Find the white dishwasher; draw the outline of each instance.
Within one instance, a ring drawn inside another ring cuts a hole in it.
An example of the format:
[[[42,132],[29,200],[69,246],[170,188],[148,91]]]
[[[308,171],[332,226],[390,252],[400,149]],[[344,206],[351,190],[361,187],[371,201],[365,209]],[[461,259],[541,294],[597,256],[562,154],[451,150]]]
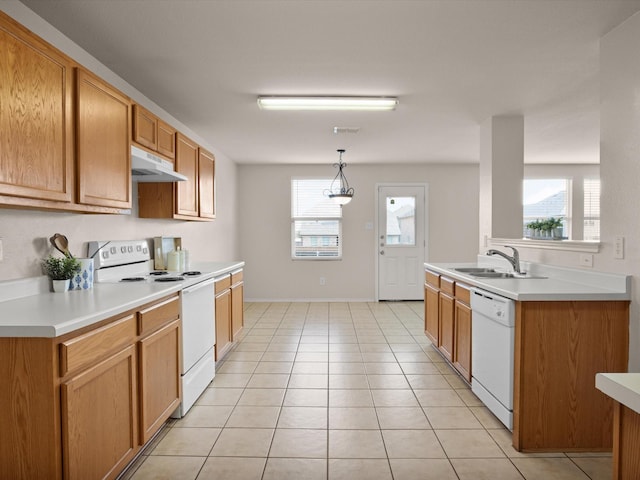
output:
[[[513,430],[513,396],[514,374],[514,337],[515,315],[514,301],[481,289],[471,288],[472,326],[472,390],[480,399],[509,430]]]

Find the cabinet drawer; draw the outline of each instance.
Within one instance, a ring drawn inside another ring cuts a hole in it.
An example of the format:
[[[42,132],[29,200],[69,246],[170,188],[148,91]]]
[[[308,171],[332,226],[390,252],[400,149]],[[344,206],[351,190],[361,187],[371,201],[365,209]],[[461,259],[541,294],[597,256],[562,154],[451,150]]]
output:
[[[441,276],[440,279],[440,290],[449,294],[454,297],[454,292],[455,282],[454,280],[443,276]]]
[[[224,291],[225,290],[230,288],[231,282],[231,275],[228,275],[224,277],[219,279],[216,279],[215,284],[215,293],[216,295]]]
[[[425,271],[425,279],[426,283],[436,288],[440,288],[440,277],[439,275],[429,271]]]
[[[243,281],[243,271],[239,271],[231,274],[231,284],[234,285],[242,281]]]
[[[180,317],[180,304],[179,297],[175,295],[138,312],[138,330],[140,335],[145,335],[155,330],[163,325]]]
[[[470,306],[470,288],[465,285],[456,282],[455,287],[455,296],[457,300],[466,304]]]
[[[132,314],[111,323],[95,330],[64,342],[60,344],[60,375],[63,376],[69,372],[81,367],[88,365],[120,347],[134,343],[136,339],[136,324],[134,315]]]

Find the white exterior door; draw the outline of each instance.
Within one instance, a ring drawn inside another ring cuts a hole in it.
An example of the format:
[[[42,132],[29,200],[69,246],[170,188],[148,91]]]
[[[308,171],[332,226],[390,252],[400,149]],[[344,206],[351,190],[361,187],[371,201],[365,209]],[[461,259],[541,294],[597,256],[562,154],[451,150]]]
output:
[[[377,194],[378,208],[377,230],[378,282],[378,300],[423,300],[423,275],[426,249],[425,236],[426,225],[425,212],[426,185],[379,185]]]

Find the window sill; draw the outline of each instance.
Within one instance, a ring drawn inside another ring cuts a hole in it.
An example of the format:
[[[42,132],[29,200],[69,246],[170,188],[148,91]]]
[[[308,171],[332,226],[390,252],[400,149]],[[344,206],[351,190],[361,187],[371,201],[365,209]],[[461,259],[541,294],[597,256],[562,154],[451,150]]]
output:
[[[501,246],[508,245],[517,247],[528,248],[552,250],[569,251],[585,253],[598,253],[600,248],[600,242],[586,241],[560,240],[553,240],[517,239],[491,238],[487,240],[491,246]]]

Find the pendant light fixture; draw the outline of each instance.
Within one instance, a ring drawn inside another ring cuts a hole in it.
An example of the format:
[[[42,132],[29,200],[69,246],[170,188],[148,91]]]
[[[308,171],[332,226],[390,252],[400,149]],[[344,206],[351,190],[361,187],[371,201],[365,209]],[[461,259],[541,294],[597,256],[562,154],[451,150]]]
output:
[[[325,194],[336,203],[342,206],[349,203],[352,199],[354,194],[354,188],[349,186],[348,182],[344,174],[343,170],[347,165],[342,160],[342,156],[345,151],[344,149],[338,149],[339,157],[339,162],[332,165],[338,168],[338,173],[332,182],[330,190],[325,191]]]

